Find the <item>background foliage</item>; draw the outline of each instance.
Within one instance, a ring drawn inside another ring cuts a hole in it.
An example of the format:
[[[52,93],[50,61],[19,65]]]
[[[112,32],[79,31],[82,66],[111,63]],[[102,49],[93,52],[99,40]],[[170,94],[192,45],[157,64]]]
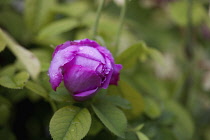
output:
[[[96,38],[99,43],[105,46],[113,52],[116,63],[121,63],[124,67],[121,74],[121,79],[118,87],[110,86],[108,90],[103,90],[99,93],[92,100],[80,103],[74,101],[62,85],[56,93],[50,87],[47,74],[51,59],[51,55],[55,46],[69,40],[92,38],[97,11],[100,1],[95,0],[0,0],[0,7],[0,130],[0,139],[17,140],[29,139],[34,140],[44,140],[51,139],[51,135],[55,140],[66,138],[78,140],[83,138],[87,140],[102,139],[119,140],[123,139],[132,140],[210,140],[210,60],[209,56],[210,34],[209,2],[205,0],[127,0],[127,8],[124,23],[121,33],[119,44],[116,43],[120,20],[119,16],[123,5],[123,1],[106,0],[103,7]]]

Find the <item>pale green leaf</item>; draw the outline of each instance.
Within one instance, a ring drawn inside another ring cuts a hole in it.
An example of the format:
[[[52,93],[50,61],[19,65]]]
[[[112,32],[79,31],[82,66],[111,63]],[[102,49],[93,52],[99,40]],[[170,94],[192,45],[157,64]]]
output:
[[[0,85],[5,87],[7,88],[18,89],[22,89],[25,85],[29,78],[29,74],[26,72],[20,72],[15,75],[13,76],[4,75],[6,76],[1,76],[0,79]]]
[[[45,98],[49,97],[48,96],[48,94],[46,90],[40,85],[34,82],[30,81],[28,81],[26,85],[26,88],[41,96]]]
[[[124,138],[125,136],[125,134],[124,134],[127,127],[127,121],[125,116],[122,111],[113,105],[105,102],[100,101],[100,102],[93,104],[92,107],[94,111],[98,117],[102,122],[111,132],[120,137]]]
[[[68,107],[64,107],[55,112],[50,122],[50,127],[49,125],[50,132],[52,136],[53,140],[81,140],[88,132],[90,128],[91,124],[91,116],[89,112],[86,108],[81,109],[81,108],[73,106],[66,106]]]
[[[145,106],[145,110],[144,111],[146,114],[148,116],[152,119],[154,119],[160,116],[161,114],[161,110],[158,103],[154,100],[151,98],[146,97],[144,98]]]
[[[6,46],[6,42],[0,38],[0,52],[4,50]]]
[[[163,67],[167,67],[166,66],[164,63],[164,59],[165,59],[161,53],[157,50],[152,48],[148,48],[147,50],[148,54],[152,59],[154,61],[157,63],[161,64]]]
[[[135,65],[138,58],[140,58],[144,59],[146,57],[147,53],[147,48],[144,42],[140,42],[131,46],[119,55],[116,59],[116,63],[122,64],[123,65],[123,69],[131,68],[131,67]]]
[[[144,124],[139,124],[139,125],[135,127],[136,132],[137,131],[141,130],[144,126]]]
[[[66,3],[60,4],[58,4],[53,7],[52,8],[53,12],[66,15],[68,16],[72,16],[77,17],[81,16],[86,13],[89,8],[89,4],[88,6],[89,3],[85,1],[75,1],[73,2]]]
[[[61,19],[63,20],[56,21],[50,24],[44,28],[40,31],[37,38],[39,39],[37,40],[41,40],[49,37],[53,37],[54,36],[68,31],[78,26],[78,22],[76,20],[72,19]]]
[[[0,29],[0,38],[2,37],[5,42],[7,43],[8,47],[13,53],[21,62],[25,67],[26,69],[32,77],[33,78],[35,79],[38,75],[40,71],[40,63],[36,56],[31,52],[27,50],[18,44],[7,34]]]
[[[136,134],[139,140],[149,140],[149,139],[146,135],[141,132],[136,132]]]

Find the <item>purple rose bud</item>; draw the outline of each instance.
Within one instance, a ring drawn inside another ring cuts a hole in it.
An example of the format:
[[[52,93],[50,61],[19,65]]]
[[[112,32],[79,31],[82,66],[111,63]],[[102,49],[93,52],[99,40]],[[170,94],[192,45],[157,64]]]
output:
[[[106,48],[101,46],[96,42],[92,40],[86,39],[81,40],[68,41],[63,44],[57,46],[53,54],[51,64],[48,73],[50,78],[50,82],[54,91],[58,87],[63,80],[65,86],[72,95],[75,100],[79,101],[83,101],[91,97],[101,88],[105,89],[111,84],[117,85],[119,78],[119,72],[122,68],[122,65],[114,63],[114,60],[111,53]]]

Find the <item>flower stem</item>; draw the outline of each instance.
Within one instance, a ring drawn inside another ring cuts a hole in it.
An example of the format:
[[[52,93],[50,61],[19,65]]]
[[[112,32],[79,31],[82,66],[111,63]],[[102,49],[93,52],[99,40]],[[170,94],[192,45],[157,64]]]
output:
[[[92,38],[95,39],[96,39],[97,33],[98,25],[102,10],[103,6],[104,6],[105,0],[101,0],[100,4],[98,8],[95,22],[93,29],[93,34]]]
[[[119,46],[120,37],[123,25],[125,17],[125,15],[127,7],[127,0],[123,0],[125,1],[123,7],[121,9],[120,16],[120,20],[119,27],[117,31],[116,38],[114,46],[116,47],[115,52],[115,54],[118,52]]]
[[[55,103],[52,99],[48,99],[48,101],[54,113],[57,111],[57,107]]]

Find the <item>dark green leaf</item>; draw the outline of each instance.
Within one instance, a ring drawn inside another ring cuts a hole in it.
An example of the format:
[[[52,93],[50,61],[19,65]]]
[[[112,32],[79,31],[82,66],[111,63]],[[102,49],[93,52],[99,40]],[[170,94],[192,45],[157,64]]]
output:
[[[122,111],[113,105],[105,102],[99,102],[94,104],[93,103],[92,107],[94,111],[98,117],[107,128],[116,135],[123,138],[125,137],[125,135],[124,133],[127,127],[127,121],[125,116]]]
[[[100,121],[95,117],[92,117],[92,123],[90,128],[90,132],[89,130],[88,135],[92,135],[93,136],[98,134],[104,127]]]

